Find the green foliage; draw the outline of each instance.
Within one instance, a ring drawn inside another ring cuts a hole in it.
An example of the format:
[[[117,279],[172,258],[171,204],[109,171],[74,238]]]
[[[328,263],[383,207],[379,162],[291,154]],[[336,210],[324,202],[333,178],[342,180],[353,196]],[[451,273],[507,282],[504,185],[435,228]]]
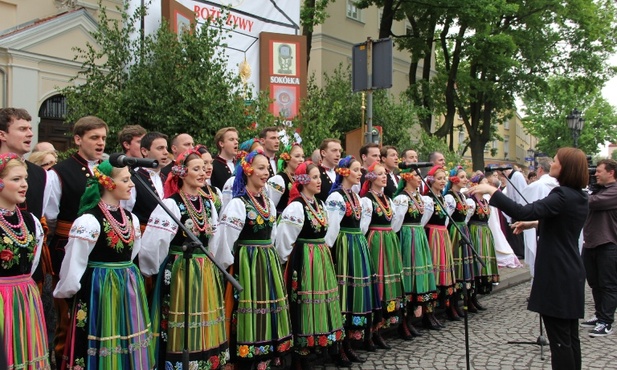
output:
[[[607,142],[615,142],[617,138],[617,111],[601,95],[601,85],[596,85],[594,78],[582,77],[577,78],[555,77],[547,80],[546,88],[537,94],[533,93],[527,94],[524,99],[527,116],[523,121],[524,126],[530,133],[538,138],[538,145],[536,149],[552,157],[560,147],[573,146],[573,139],[570,131],[567,126],[566,117],[572,109],[577,108],[582,111],[585,122],[579,140],[579,148],[591,155],[598,153],[600,146]]]
[[[616,160],[617,160],[617,150],[613,150],[615,151],[612,151],[610,158],[611,156],[611,159]]]
[[[442,138],[438,138],[437,136],[428,134],[423,131],[420,134],[420,139],[416,145],[411,147],[418,153],[419,161],[428,161],[430,153],[435,152],[441,152],[445,157],[447,166],[451,169],[455,165],[461,165],[466,168],[471,167],[470,163],[463,159],[463,157],[457,153],[449,150],[448,145]]]
[[[249,89],[243,86],[238,76],[227,70],[228,64],[223,52],[228,36],[222,25],[224,17],[180,35],[171,32],[166,24],[162,25],[155,34],[145,36],[143,42],[133,37],[136,33],[135,24],[141,13],[141,8],[131,15],[127,14],[128,6],[126,1],[121,14],[121,20],[108,20],[105,8],[101,6],[99,19],[100,27],[91,34],[101,49],[89,44],[86,49],[77,49],[76,60],[83,60],[82,70],[76,78],[84,78],[87,82],[83,85],[67,87],[60,92],[67,97],[69,109],[68,122],[73,122],[80,117],[89,114],[98,116],[107,122],[111,129],[110,138],[127,124],[139,124],[151,131],[160,131],[172,136],[176,134],[186,132],[192,135],[197,143],[211,143],[216,130],[226,126],[238,127],[243,139],[254,135],[253,122],[269,126],[275,119],[267,110],[269,102],[266,92],[253,97]]]

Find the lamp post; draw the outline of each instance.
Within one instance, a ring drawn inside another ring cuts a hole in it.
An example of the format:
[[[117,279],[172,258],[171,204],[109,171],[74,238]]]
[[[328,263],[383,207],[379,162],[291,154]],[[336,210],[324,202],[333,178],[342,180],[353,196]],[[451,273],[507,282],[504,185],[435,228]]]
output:
[[[578,111],[575,107],[571,112],[566,118],[567,124],[571,131],[574,142],[574,147],[578,149],[578,141],[579,137],[584,125],[584,119],[580,116],[582,116],[582,112]]]
[[[530,162],[529,170],[535,170],[535,153],[536,153],[534,149],[530,147],[527,151],[527,155],[526,160]]]

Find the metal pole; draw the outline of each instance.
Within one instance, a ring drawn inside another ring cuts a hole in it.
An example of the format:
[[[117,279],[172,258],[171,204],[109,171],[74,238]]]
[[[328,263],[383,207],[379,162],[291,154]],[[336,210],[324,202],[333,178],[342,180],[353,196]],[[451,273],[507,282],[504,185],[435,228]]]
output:
[[[365,143],[369,143],[372,142],[372,135],[373,127],[372,123],[373,111],[372,78],[372,48],[373,44],[371,39],[369,36],[367,39],[367,83],[368,89],[366,92],[367,99],[366,112],[366,124],[367,130],[365,136]]]

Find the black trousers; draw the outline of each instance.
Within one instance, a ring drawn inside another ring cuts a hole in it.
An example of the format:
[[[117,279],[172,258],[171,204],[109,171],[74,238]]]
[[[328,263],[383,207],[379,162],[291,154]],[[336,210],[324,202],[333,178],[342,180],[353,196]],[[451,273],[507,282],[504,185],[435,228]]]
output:
[[[596,316],[600,322],[613,325],[614,319],[614,314],[617,307],[617,245],[613,244],[606,244],[593,248],[584,248],[582,254],[584,264],[586,272],[586,278],[591,289],[594,300]]]
[[[547,335],[551,351],[551,361],[552,369],[557,370],[581,370],[581,353],[578,323],[578,319],[564,319],[543,315],[542,316]]]

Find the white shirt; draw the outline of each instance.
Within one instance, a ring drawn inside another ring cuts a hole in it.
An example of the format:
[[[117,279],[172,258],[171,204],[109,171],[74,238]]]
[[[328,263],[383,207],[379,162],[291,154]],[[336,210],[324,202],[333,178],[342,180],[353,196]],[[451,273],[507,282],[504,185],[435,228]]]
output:
[[[151,169],[144,168],[149,175],[151,181],[155,188],[156,192],[160,199],[164,198],[163,182],[160,175],[160,171],[155,171]],[[136,195],[137,197],[136,187],[131,188],[131,197],[127,200],[123,200],[120,202],[122,207],[127,210],[132,212],[136,202]]]
[[[58,175],[55,171],[51,170],[47,172],[47,186],[49,189],[49,199],[46,207],[44,210],[44,215],[47,219],[48,223],[51,222],[55,224],[55,222],[59,213],[59,205],[62,195],[62,188],[61,181]],[[99,162],[97,160],[93,161],[87,161],[88,167],[91,174],[94,167],[98,166]]]

